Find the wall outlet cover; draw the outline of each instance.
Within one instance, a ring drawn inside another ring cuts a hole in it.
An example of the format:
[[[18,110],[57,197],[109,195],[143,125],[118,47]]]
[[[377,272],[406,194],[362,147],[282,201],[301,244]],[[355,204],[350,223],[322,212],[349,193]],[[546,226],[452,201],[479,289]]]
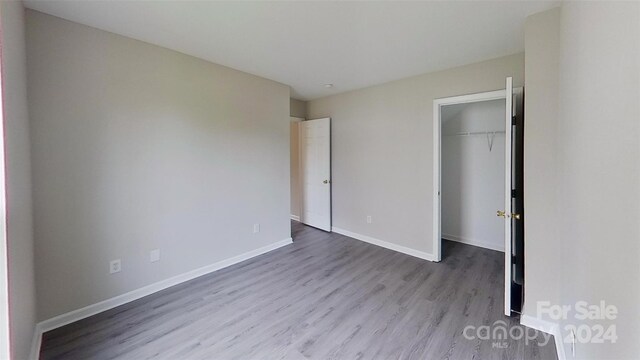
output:
[[[109,270],[111,275],[112,274],[117,273],[121,271],[121,260],[119,259],[114,260],[110,261],[109,266]]]
[[[156,262],[160,260],[160,251],[159,249],[155,249],[150,251],[150,262]]]

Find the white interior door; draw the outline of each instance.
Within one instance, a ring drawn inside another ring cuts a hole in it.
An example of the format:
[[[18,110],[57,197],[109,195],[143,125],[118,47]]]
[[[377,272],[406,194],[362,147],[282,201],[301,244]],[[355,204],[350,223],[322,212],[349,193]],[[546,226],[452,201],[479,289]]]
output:
[[[300,136],[300,158],[302,201],[301,222],[326,231],[331,231],[331,184],[330,171],[331,167],[330,158],[330,117],[321,119],[302,121],[299,126]]]
[[[512,180],[512,160],[513,138],[513,132],[512,123],[514,114],[513,107],[513,90],[512,77],[506,78],[506,107],[505,130],[505,181],[504,212],[499,214],[505,219],[504,223],[505,229],[504,233],[505,251],[504,271],[505,277],[504,283],[505,287],[504,300],[504,314],[511,317],[511,304],[513,256],[512,251],[512,223],[511,219],[512,209],[512,191],[513,187]]]

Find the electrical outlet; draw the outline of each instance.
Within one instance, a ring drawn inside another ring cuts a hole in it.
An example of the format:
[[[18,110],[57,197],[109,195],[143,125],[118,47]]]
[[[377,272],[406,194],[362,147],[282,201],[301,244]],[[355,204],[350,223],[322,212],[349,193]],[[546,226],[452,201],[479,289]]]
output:
[[[260,231],[260,225],[261,224],[257,223],[253,225],[253,233],[259,233]]]
[[[367,223],[371,224],[372,222],[372,218],[371,216],[367,216],[366,219]]]
[[[110,261],[109,266],[110,275],[111,274],[117,273],[121,271],[121,260],[119,259],[114,260]]]
[[[159,249],[155,249],[150,251],[150,262],[156,262],[160,260],[160,251]]]
[[[572,357],[576,358],[575,357],[576,353],[576,335],[573,329],[571,329],[571,345]]]

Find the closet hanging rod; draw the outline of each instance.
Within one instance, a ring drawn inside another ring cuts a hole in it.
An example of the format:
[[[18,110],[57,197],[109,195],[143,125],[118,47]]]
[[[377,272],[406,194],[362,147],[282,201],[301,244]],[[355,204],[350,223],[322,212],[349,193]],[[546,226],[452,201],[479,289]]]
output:
[[[453,134],[447,134],[444,136],[469,136],[478,135],[497,134],[505,134],[505,131],[485,131],[481,132],[460,132]]]

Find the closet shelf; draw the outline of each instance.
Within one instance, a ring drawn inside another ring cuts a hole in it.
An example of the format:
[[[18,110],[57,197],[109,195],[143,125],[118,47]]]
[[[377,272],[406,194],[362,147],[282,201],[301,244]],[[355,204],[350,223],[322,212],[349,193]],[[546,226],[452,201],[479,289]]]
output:
[[[443,136],[467,136],[486,135],[505,134],[505,131],[483,131],[481,132],[460,132],[453,134],[446,134]]]

